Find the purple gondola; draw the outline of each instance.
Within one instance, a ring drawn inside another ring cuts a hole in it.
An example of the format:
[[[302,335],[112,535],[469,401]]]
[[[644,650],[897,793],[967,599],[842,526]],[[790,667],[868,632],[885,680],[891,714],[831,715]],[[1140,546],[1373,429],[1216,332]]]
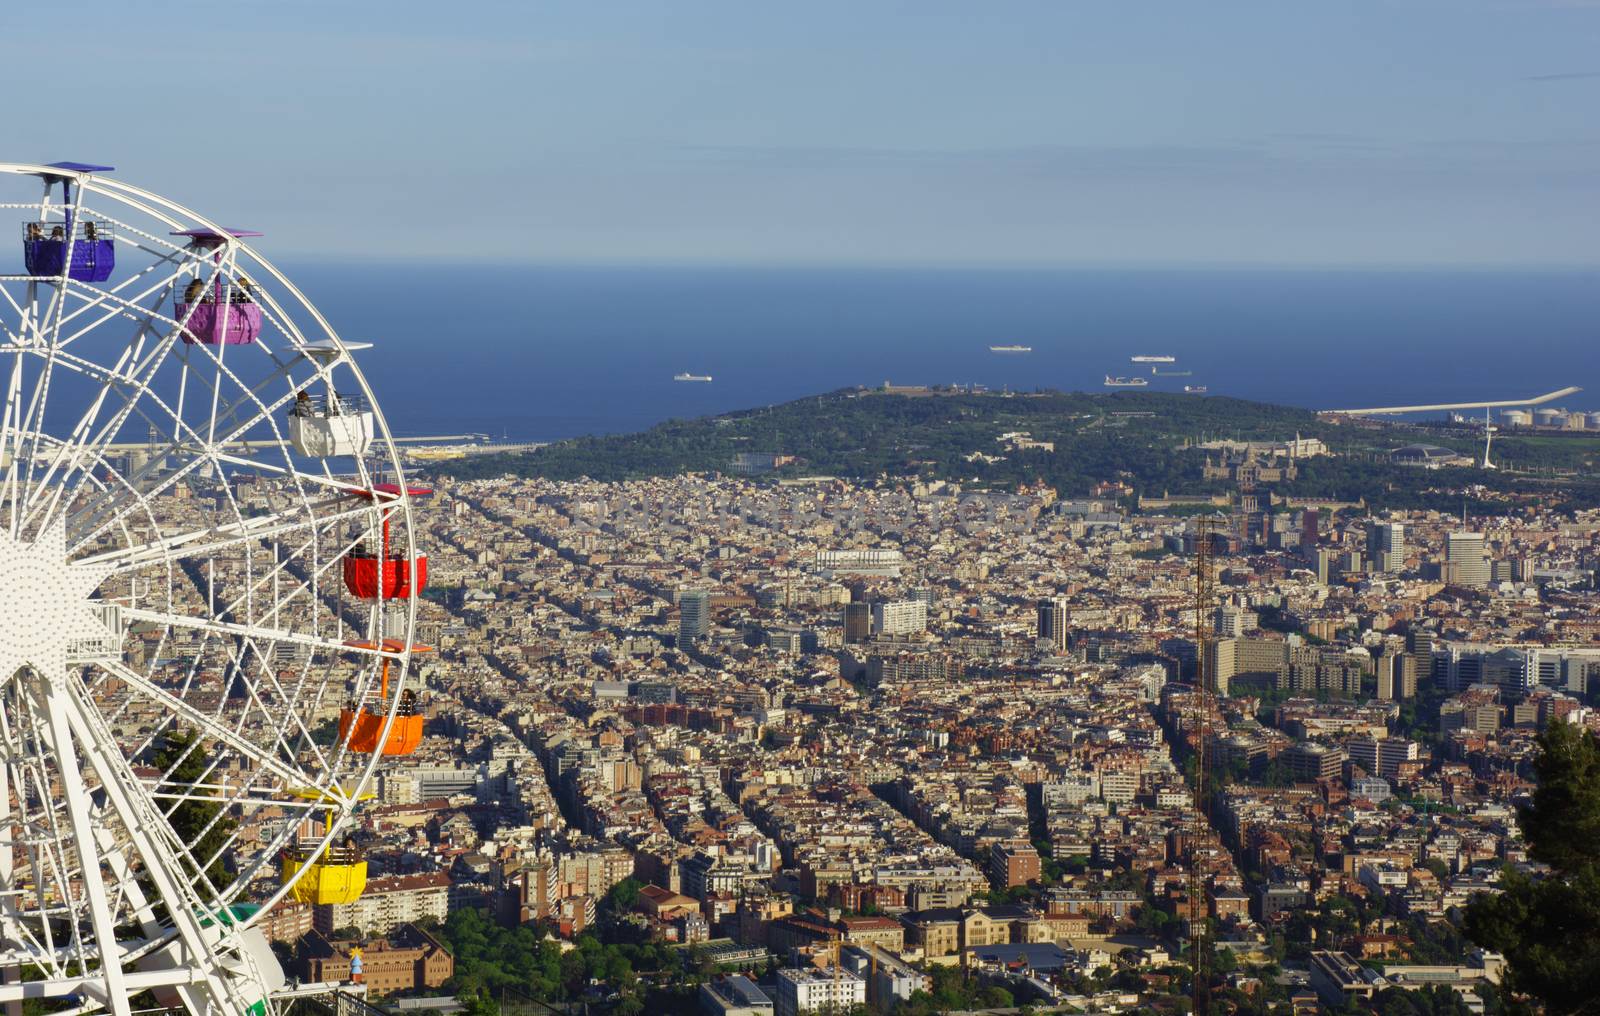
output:
[[[262,326],[262,311],[251,295],[248,284],[242,277],[228,284],[219,278],[208,287],[197,280],[175,301],[175,316],[180,323],[187,321],[181,337],[186,344],[239,345],[253,343],[260,334]],[[176,231],[172,235],[189,237],[191,248],[208,251],[218,249],[231,238],[262,236],[260,232],[228,228],[225,233],[207,229]]]
[[[103,282],[109,278],[115,266],[115,253],[109,225],[85,222],[80,223],[70,245],[70,266],[68,256],[69,244],[64,223],[35,222],[24,226],[24,259],[28,274],[35,276],[60,276],[65,268],[68,276],[76,281]]]
[[[114,231],[109,223],[93,221],[75,221],[70,209],[62,221],[37,221],[24,224],[24,261],[28,275],[44,277],[66,275],[75,281],[102,282],[109,278],[115,266]],[[59,162],[48,165],[71,174],[110,171],[115,167],[73,162]],[[43,174],[47,187],[59,181],[63,188],[63,205],[71,209],[71,178],[67,175]]]
[[[253,343],[260,333],[262,322],[261,307],[253,302],[216,301],[208,298],[192,305],[181,302],[176,304],[176,317],[181,322],[188,318],[182,338],[185,343],[219,344],[236,345]]]

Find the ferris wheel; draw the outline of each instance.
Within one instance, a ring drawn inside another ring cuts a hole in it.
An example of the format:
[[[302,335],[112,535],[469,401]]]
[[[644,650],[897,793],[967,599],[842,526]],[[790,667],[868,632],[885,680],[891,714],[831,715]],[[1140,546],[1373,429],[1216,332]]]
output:
[[[16,213],[22,249],[0,250],[0,904],[0,1000],[13,1015],[27,998],[68,1014],[183,1006],[192,1012],[265,1016],[286,981],[258,925],[267,909],[288,896],[309,904],[353,901],[366,881],[366,860],[346,830],[383,757],[414,751],[423,731],[407,682],[424,647],[412,639],[427,557],[417,552],[412,509],[422,489],[408,486],[392,437],[351,354],[365,346],[344,341],[289,281],[250,247],[251,231],[227,228],[156,195],[103,176],[111,167],[59,162],[48,165],[0,164],[0,206]]]

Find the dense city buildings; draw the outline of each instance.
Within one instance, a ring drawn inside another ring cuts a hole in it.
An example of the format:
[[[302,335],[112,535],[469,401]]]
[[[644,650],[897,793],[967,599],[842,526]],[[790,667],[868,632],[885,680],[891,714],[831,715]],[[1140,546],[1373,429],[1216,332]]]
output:
[[[1452,989],[1479,999],[1498,975],[1494,957],[1441,953],[1439,932],[1475,894],[1495,891],[1500,865],[1527,863],[1515,821],[1537,732],[1554,722],[1595,726],[1600,676],[1593,570],[1600,544],[1600,513],[1481,518],[1482,537],[1463,541],[1459,519],[1424,511],[1373,518],[1358,506],[1329,504],[1235,517],[1220,537],[1215,600],[1196,615],[1189,519],[1062,500],[1048,489],[966,491],[951,483],[784,483],[695,475],[627,482],[507,480],[442,481],[424,518],[438,595],[420,603],[419,633],[440,650],[421,675],[427,736],[414,756],[388,761],[358,837],[374,867],[368,894],[355,904],[281,913],[282,934],[325,974],[360,947],[396,979],[405,948],[416,984],[432,977],[409,929],[468,908],[569,941],[625,934],[721,958],[725,975],[696,990],[704,1012],[798,1012],[841,1000],[887,1008],[927,990],[947,963],[1011,998],[1129,1010],[1149,1002],[1179,960],[1188,923],[1206,915],[1241,964],[1236,979],[1281,1001],[1412,989],[1447,959]],[[1197,826],[1192,770],[1197,751],[1208,753],[1213,806]],[[1346,906],[1378,915],[1363,928],[1340,918]],[[1199,666],[1215,695],[1202,704],[1193,687]],[[1195,718],[1209,708],[1209,739],[1201,744]],[[1191,897],[1189,870],[1199,864],[1203,895]],[[1460,569],[1481,558],[1483,585]]]

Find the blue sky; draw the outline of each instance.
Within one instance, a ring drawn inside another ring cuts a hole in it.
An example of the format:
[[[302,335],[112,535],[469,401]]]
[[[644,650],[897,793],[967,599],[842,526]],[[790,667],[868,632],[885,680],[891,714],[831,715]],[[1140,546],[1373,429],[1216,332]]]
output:
[[[447,2],[320,0],[90,2],[61,12],[10,4],[0,18],[0,82],[14,102],[2,158],[109,161],[122,175],[218,218],[268,231],[271,254],[587,262],[965,264],[1593,265],[1600,261],[1600,3],[1581,0],[982,0]]]

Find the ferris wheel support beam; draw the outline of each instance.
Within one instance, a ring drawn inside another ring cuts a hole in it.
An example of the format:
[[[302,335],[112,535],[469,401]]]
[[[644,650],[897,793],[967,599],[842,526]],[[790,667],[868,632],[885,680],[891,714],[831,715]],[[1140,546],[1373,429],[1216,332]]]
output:
[[[71,678],[72,692],[61,689],[60,708],[73,736],[83,745],[89,764],[99,778],[111,811],[115,813],[171,916],[178,938],[185,948],[190,985],[203,986],[210,998],[198,1006],[195,999],[185,996],[185,1002],[195,1015],[227,1011],[230,1002],[234,1012],[244,1012],[249,1007],[220,968],[221,957],[208,943],[200,916],[204,909],[188,888],[181,865],[152,832],[169,827],[153,808],[141,809],[135,803],[141,799],[130,791],[138,782],[125,759],[110,752],[109,731],[96,730],[96,716],[83,700],[81,685]],[[120,962],[113,962],[114,938],[103,963],[108,968],[117,967],[124,986],[133,981],[133,972],[120,972]],[[238,937],[224,925],[219,936],[227,944]],[[126,995],[122,996],[119,1016],[128,1016]]]
[[[9,833],[0,844],[0,893],[4,893],[7,902],[0,909],[0,942],[13,943],[20,941],[14,907],[9,903],[14,887],[15,855]],[[0,829],[13,830],[11,811],[11,764],[9,759],[0,765]],[[0,986],[18,982],[22,968],[16,964],[0,965]],[[20,1000],[4,1002],[4,1016],[22,1016],[22,1005]]]
[[[48,743],[56,758],[69,820],[79,856],[80,872],[94,934],[100,953],[104,1001],[116,1016],[130,1016],[131,1010],[116,938],[116,922],[110,910],[90,813],[90,803],[73,743],[59,675],[40,677],[37,696],[43,699]]]
[[[387,650],[376,644],[351,644],[280,629],[276,630],[257,625],[246,625],[209,618],[188,617],[142,608],[124,608],[122,614],[126,618],[208,632],[222,636],[264,639],[333,652],[359,655],[374,659],[401,662],[408,660],[411,655],[409,649]]]

